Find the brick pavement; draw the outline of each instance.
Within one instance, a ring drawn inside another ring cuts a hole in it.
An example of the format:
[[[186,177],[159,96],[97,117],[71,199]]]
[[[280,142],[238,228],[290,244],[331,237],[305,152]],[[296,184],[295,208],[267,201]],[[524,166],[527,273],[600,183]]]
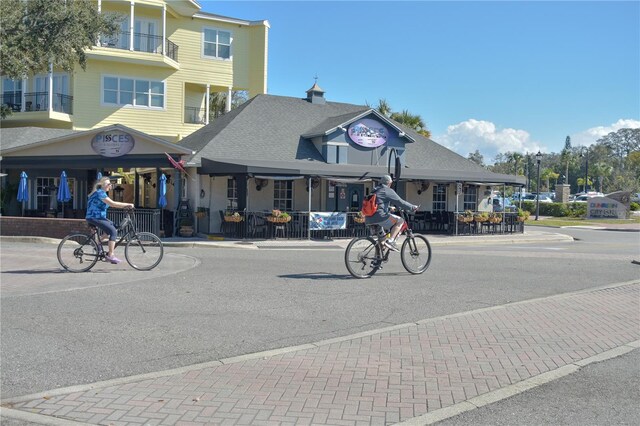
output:
[[[186,425],[279,425],[290,424],[373,425],[392,424],[443,409],[570,365],[640,339],[640,281],[614,286],[462,313],[316,343],[274,353],[253,354],[173,371],[89,385],[25,398],[3,401],[3,406],[64,420],[103,425],[173,424]]]

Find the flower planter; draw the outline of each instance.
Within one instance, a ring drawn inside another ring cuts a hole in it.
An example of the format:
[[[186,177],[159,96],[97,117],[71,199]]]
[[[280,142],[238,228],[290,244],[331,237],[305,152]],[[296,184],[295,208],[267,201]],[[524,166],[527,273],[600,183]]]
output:
[[[237,222],[242,222],[244,218],[241,216],[225,216],[224,219],[225,222],[234,222],[239,223]]]
[[[179,231],[181,236],[184,237],[188,237],[193,236],[194,231],[192,226],[181,226]]]
[[[458,221],[464,223],[468,223],[473,222],[474,219],[471,217],[462,217],[462,216],[458,218]]]
[[[273,223],[287,223],[291,220],[291,216],[285,217],[281,217],[267,216],[266,219],[268,222]]]
[[[365,223],[365,218],[358,217],[354,217],[354,222],[357,223],[361,223],[359,224]]]

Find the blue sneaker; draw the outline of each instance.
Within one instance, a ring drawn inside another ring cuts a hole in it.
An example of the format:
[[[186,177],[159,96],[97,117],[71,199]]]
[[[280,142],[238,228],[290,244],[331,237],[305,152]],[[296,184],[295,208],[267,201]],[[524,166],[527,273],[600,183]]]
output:
[[[114,256],[105,255],[105,259],[113,264],[117,264],[121,262],[121,260]]]

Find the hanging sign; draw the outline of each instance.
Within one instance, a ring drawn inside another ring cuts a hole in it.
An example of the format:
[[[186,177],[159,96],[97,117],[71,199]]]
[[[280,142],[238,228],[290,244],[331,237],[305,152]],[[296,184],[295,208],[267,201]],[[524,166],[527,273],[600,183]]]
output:
[[[125,155],[134,149],[135,141],[131,134],[117,130],[102,132],[93,137],[91,144],[93,151],[102,156],[107,157],[117,157]]]
[[[361,146],[369,148],[374,148],[385,144],[387,141],[389,133],[385,126],[377,121],[370,119],[360,119],[350,125],[348,131],[348,135],[353,142]]]
[[[347,213],[329,212],[309,212],[309,228],[312,230],[329,230],[346,229],[347,219]]]

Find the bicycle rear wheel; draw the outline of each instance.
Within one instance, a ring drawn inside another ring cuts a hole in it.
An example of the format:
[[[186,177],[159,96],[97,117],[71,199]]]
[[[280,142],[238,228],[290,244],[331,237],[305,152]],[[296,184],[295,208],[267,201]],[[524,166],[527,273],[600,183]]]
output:
[[[427,239],[421,235],[414,235],[414,236],[406,238],[401,248],[401,260],[403,265],[407,271],[413,274],[420,274],[427,270],[430,264],[431,258],[431,248]]]
[[[151,270],[159,264],[163,256],[163,246],[161,240],[154,234],[146,232],[139,232],[133,236],[127,243],[125,247],[125,257],[128,263],[134,268],[140,270]]]
[[[351,275],[356,278],[367,278],[376,273],[380,266],[380,260],[381,256],[379,252],[379,248],[374,239],[370,237],[360,237],[352,240],[349,244],[345,252],[345,263],[348,270]]]
[[[84,272],[89,270],[97,263],[99,256],[99,250],[94,239],[85,234],[70,234],[63,239],[58,246],[57,251],[57,257],[59,262],[63,268],[71,272]]]

